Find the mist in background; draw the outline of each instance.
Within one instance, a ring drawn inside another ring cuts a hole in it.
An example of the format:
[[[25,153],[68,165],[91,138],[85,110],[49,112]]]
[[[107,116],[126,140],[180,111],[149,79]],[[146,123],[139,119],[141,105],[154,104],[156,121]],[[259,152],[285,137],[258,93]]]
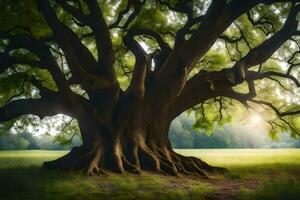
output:
[[[260,125],[253,123],[244,123],[241,121],[230,124],[228,124],[221,128],[217,127],[213,134],[209,136],[203,132],[194,128],[195,120],[193,116],[189,116],[186,114],[182,114],[172,122],[169,133],[169,135],[173,148],[182,149],[186,149],[193,148],[197,149],[202,148],[300,148],[300,139],[295,139],[291,137],[286,133],[281,133],[274,141],[269,137],[267,131]],[[55,150],[66,150],[81,144],[81,140],[77,133],[69,142],[62,142],[56,134],[36,134],[28,132],[25,132],[14,134],[8,132],[0,135],[0,150],[28,150],[32,149]]]
[[[46,150],[66,150],[70,149],[75,146],[80,146],[81,144],[81,140],[79,136],[75,136],[70,143],[62,143],[57,140],[56,136],[54,136],[46,134],[38,136],[35,135],[31,133],[25,132],[17,134],[13,134],[5,133],[0,135],[0,150],[39,150],[37,149]]]
[[[277,138],[271,139],[266,130],[264,126],[260,123],[252,123],[240,121],[230,124],[228,124],[221,128],[216,128],[213,134],[209,136],[203,132],[194,128],[194,124],[195,120],[192,116],[187,116],[186,114],[182,114],[172,122],[169,133],[170,140],[173,148],[217,148],[300,148],[300,138],[296,139],[291,137],[288,133],[283,133],[279,134]]]

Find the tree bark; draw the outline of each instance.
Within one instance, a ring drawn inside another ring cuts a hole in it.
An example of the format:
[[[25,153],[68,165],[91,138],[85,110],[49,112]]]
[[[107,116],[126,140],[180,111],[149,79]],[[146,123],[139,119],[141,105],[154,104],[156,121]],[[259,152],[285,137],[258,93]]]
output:
[[[118,109],[114,116],[115,121],[113,122],[116,128],[112,128],[112,125],[106,124],[99,124],[95,116],[89,114],[88,110],[83,111],[78,120],[83,142],[82,146],[73,148],[68,154],[56,160],[44,163],[43,168],[48,169],[77,170],[85,171],[89,175],[101,174],[110,171],[120,173],[126,171],[139,174],[143,171],[150,171],[176,176],[181,174],[196,175],[207,177],[206,172],[212,172],[214,171],[225,172],[226,169],[211,166],[198,158],[194,157],[185,157],[175,152],[172,148],[168,136],[169,127],[172,119],[168,113],[154,113],[150,106],[142,103],[134,104],[134,107],[130,105],[131,101],[126,101],[119,104]],[[125,112],[128,117],[123,117]]]

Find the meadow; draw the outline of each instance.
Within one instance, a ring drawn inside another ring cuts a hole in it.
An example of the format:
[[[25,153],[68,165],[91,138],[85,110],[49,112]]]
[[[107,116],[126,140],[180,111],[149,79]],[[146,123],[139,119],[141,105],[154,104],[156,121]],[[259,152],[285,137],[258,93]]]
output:
[[[176,150],[181,154],[199,157],[213,165],[225,167],[230,170],[225,174],[209,174],[210,178],[209,180],[198,177],[176,177],[159,175],[146,172],[140,175],[127,174],[127,173],[121,175],[113,174],[105,175],[94,177],[88,177],[83,174],[57,171],[46,171],[40,169],[42,162],[54,159],[66,153],[66,151],[0,151],[0,200],[35,200],[39,199],[48,200],[91,200],[96,199],[125,200],[132,199],[159,200],[168,199],[172,200],[205,199],[216,200],[220,199],[255,200],[300,200],[300,149],[217,149],[209,150],[205,149],[197,150],[193,149],[191,150]]]

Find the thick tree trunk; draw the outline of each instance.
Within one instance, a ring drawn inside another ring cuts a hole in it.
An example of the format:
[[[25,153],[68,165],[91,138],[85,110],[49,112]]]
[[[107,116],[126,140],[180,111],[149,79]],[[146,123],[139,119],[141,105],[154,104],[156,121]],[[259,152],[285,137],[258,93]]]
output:
[[[226,169],[211,166],[199,159],[194,157],[186,157],[178,154],[172,148],[168,136],[168,131],[171,120],[167,120],[162,114],[160,117],[153,116],[149,119],[145,120],[136,114],[141,112],[134,111],[135,115],[131,116],[129,121],[124,121],[119,123],[126,128],[121,131],[110,131],[95,123],[89,116],[85,116],[79,119],[79,123],[83,141],[82,146],[73,148],[68,154],[56,160],[44,163],[44,169],[51,169],[76,170],[82,170],[86,172],[90,175],[100,174],[109,171],[120,173],[126,171],[139,174],[143,170],[148,171],[152,171],[164,174],[175,175],[183,174],[194,175],[201,175],[207,177],[206,172],[210,172],[215,171],[224,172]]]

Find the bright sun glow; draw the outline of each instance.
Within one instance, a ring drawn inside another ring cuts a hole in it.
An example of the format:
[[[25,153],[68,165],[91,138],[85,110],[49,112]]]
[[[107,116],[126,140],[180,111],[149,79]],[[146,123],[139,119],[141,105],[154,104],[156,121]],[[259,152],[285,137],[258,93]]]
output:
[[[251,113],[249,116],[249,120],[251,125],[257,125],[262,123],[263,121],[262,117],[258,114],[256,113]]]

